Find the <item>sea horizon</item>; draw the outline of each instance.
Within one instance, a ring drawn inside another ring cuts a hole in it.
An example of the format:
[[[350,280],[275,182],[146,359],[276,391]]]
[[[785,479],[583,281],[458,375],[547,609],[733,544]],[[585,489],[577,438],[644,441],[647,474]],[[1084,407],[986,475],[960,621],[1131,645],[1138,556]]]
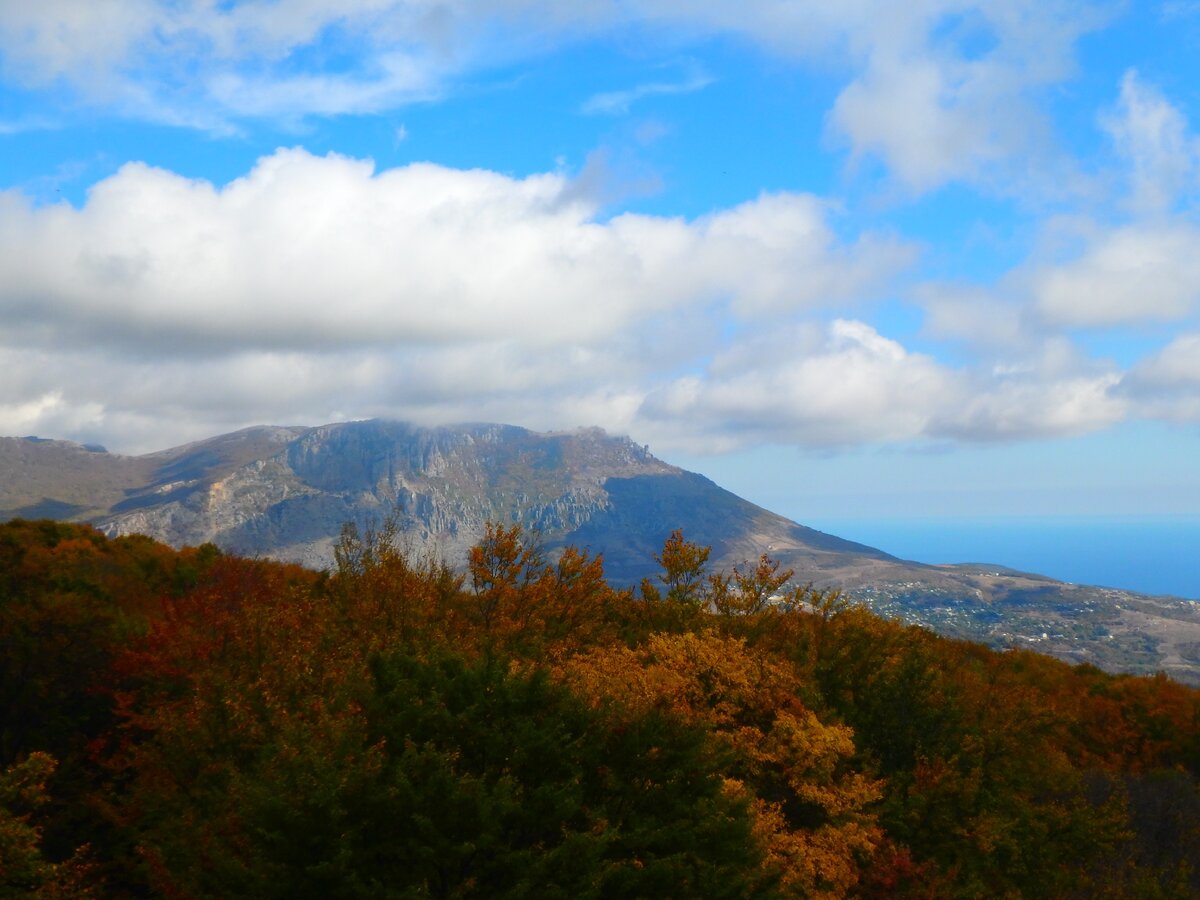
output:
[[[1168,595],[1200,601],[1200,516],[1132,515],[1104,517],[1066,516],[929,517],[919,518],[854,518],[826,517],[805,523],[811,527],[879,549],[901,558],[931,564],[962,563],[989,563],[1074,583],[1118,588],[1153,595]]]

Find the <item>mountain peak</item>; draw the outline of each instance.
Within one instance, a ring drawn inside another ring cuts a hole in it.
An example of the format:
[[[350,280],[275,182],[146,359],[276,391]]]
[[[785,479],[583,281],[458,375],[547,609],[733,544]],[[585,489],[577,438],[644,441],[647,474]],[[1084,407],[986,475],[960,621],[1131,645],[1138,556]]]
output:
[[[551,559],[568,544],[603,555],[609,580],[622,587],[658,573],[656,555],[673,529],[682,529],[687,539],[712,548],[712,566],[727,569],[767,554],[795,572],[796,582],[840,589],[886,613],[1001,646],[1027,640],[1056,655],[1139,672],[1163,666],[1182,677],[1200,681],[1200,608],[1184,601],[1060,583],[991,566],[930,566],[897,559],[884,552],[806,527],[737,497],[704,477],[664,462],[627,437],[609,435],[597,427],[545,433],[509,425],[481,423],[427,427],[382,418],[315,426],[257,426],[136,458],[92,451],[67,441],[0,438],[0,518],[45,517],[91,521],[110,535],[143,533],[177,546],[212,542],[233,551],[327,567],[344,524],[394,521],[411,551],[432,553],[458,567],[490,523],[518,524],[535,531]],[[1154,640],[1124,636],[1144,633],[1155,622]],[[1080,620],[1093,637],[1076,638]]]

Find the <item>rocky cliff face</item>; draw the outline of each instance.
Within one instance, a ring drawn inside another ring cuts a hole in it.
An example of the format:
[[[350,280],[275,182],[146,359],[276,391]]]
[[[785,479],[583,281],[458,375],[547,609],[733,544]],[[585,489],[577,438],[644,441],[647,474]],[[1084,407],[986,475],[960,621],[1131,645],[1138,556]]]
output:
[[[314,427],[257,427],[134,459],[66,442],[19,438],[0,438],[0,517],[52,517],[92,521],[110,535],[143,533],[177,546],[211,541],[228,550],[327,566],[344,523],[377,524],[393,517],[411,551],[434,553],[457,567],[490,522],[519,523],[538,532],[549,555],[569,543],[604,555],[609,580],[622,587],[656,574],[655,554],[672,530],[681,527],[690,540],[713,547],[712,564],[723,569],[767,553],[795,571],[798,582],[842,589],[879,610],[947,633],[1002,646],[1024,646],[1113,669],[1144,671],[1164,668],[1185,680],[1200,681],[1200,603],[1060,583],[991,566],[931,566],[895,559],[886,553],[804,527],[734,496],[703,477],[666,464],[626,438],[612,437],[597,429],[544,435],[501,424],[422,428],[398,422],[368,421]]]
[[[239,552],[276,556],[319,566],[332,561],[332,546],[345,522],[367,523],[393,517],[415,549],[433,551],[455,561],[480,538],[487,521],[517,522],[542,532],[550,542],[560,542],[612,503],[604,486],[610,478],[682,474],[626,439],[612,438],[597,429],[545,436],[508,426],[485,425],[427,429],[394,422],[373,421],[331,425],[303,430],[251,430],[237,444],[255,446],[256,454],[230,457],[228,435],[219,447],[204,443],[171,453],[160,477],[116,506],[97,523],[110,534],[144,532],[177,545],[209,541]]]
[[[654,571],[653,556],[672,529],[682,527],[691,539],[714,546],[714,563],[729,565],[768,551],[814,575],[850,561],[891,559],[878,551],[807,529],[735,497],[704,478],[666,464],[626,438],[613,437],[596,428],[548,435],[495,424],[424,428],[397,422],[368,421],[304,428],[258,427],[138,458],[120,457],[59,442],[18,442],[24,461],[46,460],[39,481],[25,463],[22,478],[37,483],[21,496],[32,503],[8,506],[9,515],[40,514],[89,519],[110,535],[144,533],[177,546],[212,541],[229,550],[292,560],[319,567],[332,562],[332,549],[345,523],[367,524],[393,518],[414,551],[436,553],[455,565],[480,538],[487,522],[518,523],[539,533],[550,553],[569,543],[604,553],[608,572],[617,583],[633,583]],[[63,471],[64,453],[79,470],[68,499],[53,496],[54,473]],[[89,478],[97,490],[88,495]]]
[[[617,581],[635,581],[652,571],[654,552],[673,528],[682,526],[693,539],[713,545],[718,558],[750,559],[767,549],[887,558],[877,551],[805,529],[735,497],[703,478],[662,462],[628,439],[611,437],[596,428],[561,434],[538,434],[510,426],[482,425],[427,429],[396,422],[368,421],[301,429],[253,429],[161,454],[163,462],[152,482],[132,492],[96,522],[107,534],[146,533],[178,546],[212,541],[236,552],[274,556],[321,567],[332,562],[332,547],[345,523],[367,524],[393,518],[414,550],[433,552],[455,563],[482,537],[487,522],[518,523],[540,533],[550,552],[570,542],[605,553],[610,575]]]

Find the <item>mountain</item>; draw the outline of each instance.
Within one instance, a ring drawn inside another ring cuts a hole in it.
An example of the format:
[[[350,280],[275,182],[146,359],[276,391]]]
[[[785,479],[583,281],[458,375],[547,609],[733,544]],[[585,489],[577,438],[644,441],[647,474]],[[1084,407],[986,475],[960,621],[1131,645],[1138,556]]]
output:
[[[609,580],[622,586],[655,574],[654,555],[672,530],[681,527],[689,540],[711,546],[713,566],[727,568],[767,553],[795,571],[797,581],[841,590],[880,612],[994,646],[1026,646],[1075,661],[1089,661],[1105,669],[1143,672],[1163,669],[1184,680],[1200,684],[1200,603],[1072,584],[989,565],[932,566],[898,559],[884,552],[805,527],[750,503],[698,475],[667,464],[627,438],[611,437],[598,429],[542,434],[511,426],[483,424],[433,428],[376,420],[311,427],[256,427],[152,454],[130,457],[107,453],[103,448],[37,438],[0,438],[0,519],[46,517],[92,522],[109,535],[143,533],[177,546],[211,541],[228,550],[326,566],[344,523],[371,524],[394,518],[410,548],[459,563],[490,521],[518,522],[539,533],[549,554],[569,544],[603,553]]]

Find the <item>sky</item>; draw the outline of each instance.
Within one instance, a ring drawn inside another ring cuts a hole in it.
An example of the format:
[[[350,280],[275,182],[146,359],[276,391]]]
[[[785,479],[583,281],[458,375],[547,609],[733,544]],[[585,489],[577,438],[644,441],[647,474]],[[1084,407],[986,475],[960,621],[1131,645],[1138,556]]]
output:
[[[790,517],[1200,516],[1200,2],[701,0],[374,0],[246,2],[223,0],[0,0],[0,434],[67,438],[139,454],[255,424],[314,424],[380,416],[433,424],[494,420],[546,431],[600,425]]]

